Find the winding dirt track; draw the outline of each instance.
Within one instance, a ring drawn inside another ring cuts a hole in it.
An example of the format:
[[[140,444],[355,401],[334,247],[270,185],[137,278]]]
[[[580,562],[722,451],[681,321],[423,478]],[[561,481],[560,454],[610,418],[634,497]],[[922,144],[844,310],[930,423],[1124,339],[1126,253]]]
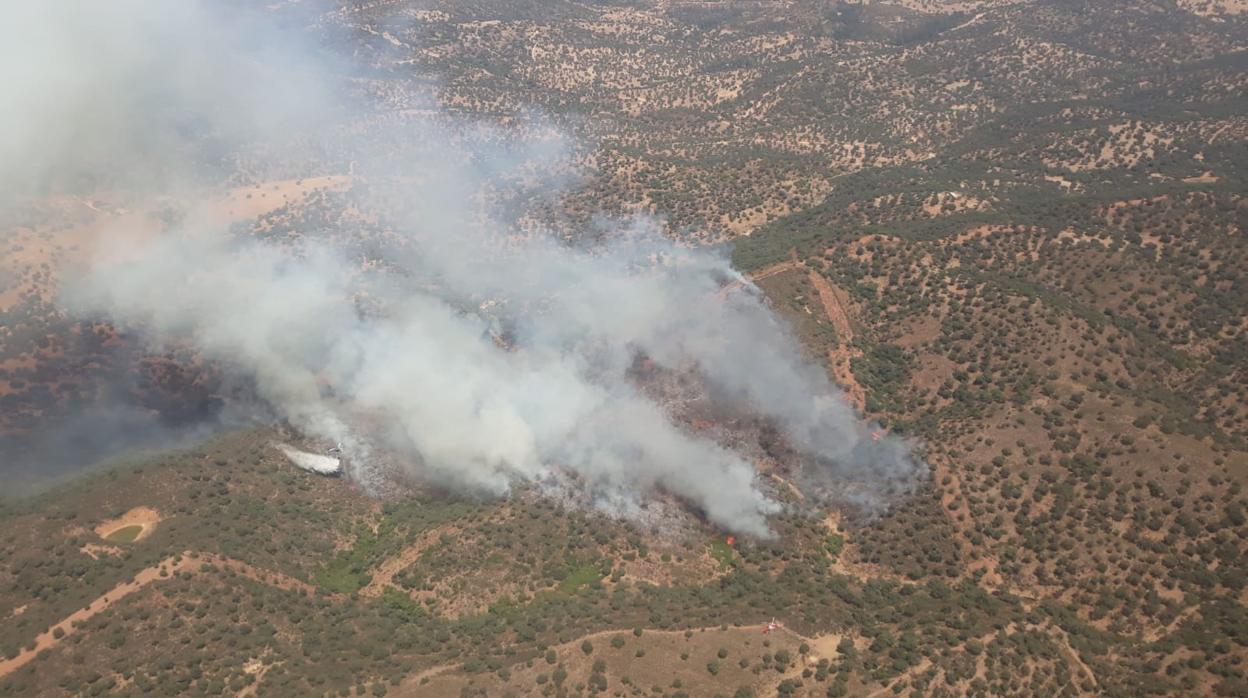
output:
[[[209,564],[252,580],[286,590],[315,593],[316,589],[312,585],[282,573],[259,569],[247,563],[217,555],[201,555],[191,558],[192,552],[168,557],[157,564],[138,572],[132,580],[119,584],[81,609],[69,615],[36,638],[33,648],[25,649],[12,659],[0,661],[0,678],[14,672],[36,658],[41,651],[53,649],[89,619],[151,583],[168,578],[178,572],[196,572]],[[808,637],[781,625],[777,630],[809,643],[816,655],[832,658],[841,636],[834,634]],[[1096,676],[1069,643],[1064,631],[1056,630],[1052,635],[1058,640],[1066,660],[1078,668],[1096,686]],[[403,683],[409,690],[419,690],[421,681],[460,669],[461,664],[447,664],[429,668],[408,677]],[[563,648],[577,646],[585,640],[595,640],[629,632],[621,629],[608,629],[594,632],[559,645]],[[927,670],[931,661],[925,658],[921,663],[893,681],[870,694],[870,698],[885,695],[898,681]],[[686,629],[668,630],[647,629],[647,634],[674,635],[686,633]],[[691,629],[695,632],[706,630],[719,630],[719,625]],[[980,642],[988,642],[995,635],[996,631],[980,638]],[[59,638],[55,634],[57,628],[63,633]]]
[[[775,264],[745,275],[748,282],[753,283],[784,272],[800,268],[804,265],[795,259]],[[746,286],[747,282],[743,280],[738,280],[725,285],[717,291],[716,296],[721,300],[740,289]]]
[[[838,292],[823,275],[813,270],[809,270],[809,280],[818,292],[823,311],[836,332],[837,346],[829,350],[829,361],[836,381],[844,390],[848,398],[858,411],[865,411],[865,392],[851,370],[851,360],[861,353],[852,346],[854,335],[852,325],[845,307],[845,303]]]
[[[173,555],[152,566],[138,572],[133,579],[119,584],[93,601],[87,606],[71,614],[36,637],[33,648],[25,648],[14,658],[0,661],[0,678],[12,673],[36,658],[41,651],[50,650],[77,631],[78,627],[94,616],[106,610],[115,603],[154,582],[169,578],[176,572],[199,571],[208,563],[250,579],[282,589],[312,593],[317,590],[310,584],[281,573],[258,569],[246,563],[218,555],[202,555],[192,558],[190,551],[178,555]],[[55,636],[58,629],[63,633],[60,637]]]
[[[374,572],[369,583],[358,592],[363,596],[374,597],[380,596],[387,587],[393,586],[393,578],[404,569],[416,562],[424,551],[438,541],[439,537],[449,529],[443,527],[435,527],[419,535],[416,540],[407,546],[399,553],[394,556],[383,561]]]
[[[318,593],[318,589],[313,585],[280,572],[262,569],[232,558],[215,555],[201,555],[200,563],[211,563],[224,570],[266,585],[272,586],[284,590],[305,593],[310,595]],[[334,599],[339,595],[331,595]]]
[[[132,580],[121,583],[96,599],[87,606],[73,613],[35,638],[34,647],[25,649],[15,657],[0,662],[0,677],[4,677],[33,660],[42,650],[49,650],[77,631],[78,626],[122,599],[155,581],[169,576],[178,571],[199,569],[204,564],[204,559],[193,559],[184,554],[171,556],[158,564],[140,571]],[[60,638],[55,635],[58,629],[64,634]]]
[[[451,663],[432,667],[411,675],[404,679],[399,695],[407,697],[422,696],[427,688],[423,683],[426,679],[431,679],[461,669],[463,665],[459,663]],[[808,637],[781,625],[774,632],[787,634],[802,642],[807,642],[812,649],[811,658],[824,657],[831,659],[836,656],[836,647],[843,635],[829,634]],[[601,640],[619,635],[630,635],[633,631],[616,628],[596,631],[550,647],[559,654],[572,653],[572,648],[579,648],[583,642]],[[722,630],[720,625],[668,630],[645,628],[645,634],[649,636],[683,636],[687,632],[700,633],[705,631],[718,632]],[[734,626],[732,630],[765,630],[766,624]],[[808,665],[798,662],[790,674],[797,677]],[[781,677],[776,677],[778,684]]]
[[[837,346],[829,350],[828,359],[836,382],[843,388],[850,403],[860,412],[865,411],[865,392],[850,369],[850,360],[861,353],[852,347],[854,334],[848,313],[845,308],[846,302],[825,277],[814,270],[809,269],[809,280],[817,290],[824,313],[833,326],[837,339]],[[746,275],[749,281],[754,283],[785,272],[806,269],[804,262],[798,259],[794,250],[789,260],[771,265]],[[717,296],[722,299],[746,285],[746,281],[735,281],[719,289]]]
[[[784,272],[800,268],[805,265],[796,259],[792,259],[787,261],[774,264],[759,270],[748,275],[751,281],[756,282]]]

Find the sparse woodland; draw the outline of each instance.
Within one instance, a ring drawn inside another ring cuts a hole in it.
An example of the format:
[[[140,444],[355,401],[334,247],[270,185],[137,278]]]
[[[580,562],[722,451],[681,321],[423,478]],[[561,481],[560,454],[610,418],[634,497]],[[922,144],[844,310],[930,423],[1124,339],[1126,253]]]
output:
[[[513,202],[526,222],[578,237],[596,215],[657,214],[670,234],[693,243],[727,243],[736,267],[750,273],[807,349],[886,429],[915,438],[932,469],[926,486],[878,518],[826,517],[784,486],[780,471],[762,477],[790,507],[774,520],[777,540],[726,542],[692,515],[676,530],[618,521],[518,490],[504,500],[458,498],[403,482],[383,500],[285,466],[265,429],[225,434],[188,450],[106,463],[39,496],[0,501],[0,696],[347,695],[735,696],[1248,695],[1248,104],[1247,15],[1241,2],[880,1],[767,3],[376,2],[313,2],[296,24],[370,66],[354,85],[398,121],[433,77],[450,112],[493,121],[531,107],[579,138],[575,157],[587,175],[560,201]],[[133,358],[109,327],[68,323],[48,298],[83,211],[50,205],[5,221],[0,303],[0,432],[16,433],[91,400],[98,378]],[[282,240],[332,234],[369,262],[388,221],[362,212],[371,194],[362,184],[308,187],[234,220],[232,233]],[[149,405],[166,410],[195,394],[189,418],[217,395],[212,373],[174,347],[130,378]],[[130,543],[101,540],[94,527],[139,505],[162,512],[152,534]],[[74,626],[48,630],[147,569],[178,564]],[[288,173],[254,173],[240,155],[230,183],[249,197]],[[346,169],[325,152],[318,175]]]

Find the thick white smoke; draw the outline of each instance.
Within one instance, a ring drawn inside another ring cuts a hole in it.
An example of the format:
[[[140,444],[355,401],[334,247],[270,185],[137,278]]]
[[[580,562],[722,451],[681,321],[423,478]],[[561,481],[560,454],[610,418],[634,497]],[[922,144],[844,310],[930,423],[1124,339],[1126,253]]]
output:
[[[720,254],[673,245],[647,220],[615,225],[591,245],[572,245],[541,231],[525,233],[496,203],[525,196],[547,196],[556,173],[567,172],[561,140],[447,123],[443,116],[390,122],[363,109],[350,117],[368,128],[356,139],[341,123],[333,130],[392,231],[364,257],[345,231],[324,231],[283,246],[225,232],[209,218],[194,217],[139,248],[99,255],[65,295],[70,309],[83,317],[105,317],[158,343],[188,340],[207,358],[253,380],[260,397],[301,430],[340,443],[364,478],[373,445],[405,455],[409,467],[426,480],[500,494],[517,483],[546,481],[569,474],[603,505],[625,510],[660,490],[679,496],[728,530],[768,536],[767,516],[780,508],[760,487],[755,466],[736,452],[685,430],[635,386],[629,371],[641,355],[663,366],[698,372],[719,399],[774,421],[795,450],[810,456],[808,478],[870,504],[913,486],[925,470],[899,441],[874,441],[821,369],[805,363],[789,334],[754,292],[720,294],[724,282],[738,277]],[[92,55],[54,56],[58,47],[83,24],[54,11],[30,11],[28,20],[49,25],[33,39],[35,53],[58,64],[66,89],[91,84],[90,99],[35,100],[51,118],[7,117],[5,123],[30,132],[4,141],[7,152],[32,142],[56,144],[35,170],[44,181],[99,170],[101,152],[123,164],[149,188],[168,180],[184,185],[212,178],[202,170],[201,136],[211,132],[236,152],[288,141],[270,129],[291,116],[291,105],[341,105],[329,81],[306,82],[325,68],[290,50],[254,75],[239,66],[265,62],[284,41],[265,42],[261,54],[241,50],[224,23],[192,2],[130,2],[91,6],[121,38],[93,44]],[[117,145],[143,141],[145,130],[161,142],[173,139],[167,158],[161,148],[97,148],[78,159],[72,150],[84,133]],[[202,40],[178,43],[177,37],[201,32],[239,51],[224,60]],[[420,143],[401,158],[380,157],[376,143]],[[135,91],[161,96],[155,117]],[[157,53],[136,58],[133,43],[147,40]],[[277,99],[263,88],[289,70]],[[195,125],[184,144],[169,123]],[[136,29],[122,21],[127,11],[145,19]],[[94,111],[110,115],[103,123],[89,122]]]
[[[70,0],[51,2],[8,2],[0,6],[0,82],[6,91],[0,107],[0,206],[20,195],[111,187],[145,189],[197,183],[219,178],[232,145],[281,141],[294,129],[315,128],[341,112],[341,91],[333,84],[334,63],[309,51],[294,33],[273,31],[271,24],[251,13],[191,0],[110,0],[106,2]]]

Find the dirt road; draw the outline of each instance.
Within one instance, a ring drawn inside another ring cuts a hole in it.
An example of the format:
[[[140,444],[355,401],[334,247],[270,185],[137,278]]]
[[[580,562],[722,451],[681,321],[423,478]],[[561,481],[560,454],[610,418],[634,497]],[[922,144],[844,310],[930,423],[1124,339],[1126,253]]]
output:
[[[12,659],[0,661],[0,677],[6,676],[33,660],[41,651],[52,649],[64,639],[75,633],[79,625],[109,608],[115,603],[155,581],[166,578],[178,571],[199,569],[203,563],[203,559],[192,559],[186,554],[170,556],[158,564],[140,571],[132,580],[121,583],[96,599],[87,606],[71,614],[35,638],[34,648],[25,649]],[[58,637],[57,630],[62,634]]]
[[[446,527],[436,527],[419,535],[416,540],[407,546],[396,555],[383,561],[372,575],[370,582],[358,592],[363,596],[374,597],[380,596],[384,591],[386,587],[393,585],[393,578],[404,569],[416,562],[424,551],[437,542],[442,534],[452,531]]]
[[[837,339],[836,346],[829,350],[829,360],[835,380],[845,390],[847,397],[858,411],[865,411],[865,392],[851,371],[851,360],[861,354],[852,344],[854,336],[852,325],[839,290],[834,288],[823,275],[814,270],[809,270],[809,280],[817,291],[825,314],[835,331]]]
[[[247,563],[217,555],[200,555],[193,558],[189,552],[168,557],[157,564],[138,572],[133,579],[119,584],[93,601],[87,606],[71,614],[36,637],[33,648],[23,650],[14,658],[0,661],[0,678],[8,675],[35,659],[41,651],[53,649],[66,638],[75,633],[80,625],[109,608],[115,603],[140,590],[149,584],[171,577],[176,572],[192,572],[201,570],[206,564],[211,564],[255,581],[283,589],[315,593],[316,589],[310,584],[281,573],[258,569]]]

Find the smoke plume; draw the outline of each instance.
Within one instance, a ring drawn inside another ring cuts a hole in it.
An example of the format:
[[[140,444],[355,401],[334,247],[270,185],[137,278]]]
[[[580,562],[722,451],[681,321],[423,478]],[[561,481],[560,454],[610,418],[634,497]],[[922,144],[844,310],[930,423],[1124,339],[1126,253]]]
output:
[[[685,427],[637,385],[632,372],[639,359],[700,377],[708,399],[771,421],[805,463],[802,480],[870,508],[912,488],[926,470],[899,439],[874,439],[821,369],[805,361],[791,335],[752,286],[725,294],[724,285],[741,279],[720,253],[675,244],[651,220],[602,220],[576,243],[522,214],[532,201],[554,201],[575,175],[569,142],[538,117],[519,115],[509,128],[459,122],[438,111],[429,96],[407,95],[427,108],[398,117],[341,78],[341,67],[258,21],[224,20],[196,2],[131,2],[91,5],[86,18],[33,3],[21,11],[38,32],[4,37],[48,63],[52,88],[20,93],[31,109],[4,115],[3,155],[26,158],[21,173],[5,162],[0,177],[9,194],[64,185],[65,180],[109,181],[152,191],[188,190],[235,176],[238,163],[261,163],[263,172],[312,174],[351,163],[349,203],[357,222],[310,226],[291,237],[231,231],[210,211],[193,207],[178,224],[140,245],[104,244],[65,292],[63,302],[77,317],[106,319],[158,346],[184,342],[228,372],[250,379],[258,396],[280,416],[307,434],[340,443],[356,478],[369,484],[376,450],[398,453],[414,476],[444,485],[500,495],[520,483],[579,487],[603,508],[627,513],[660,491],[677,496],[729,531],[769,536],[768,516],[780,510],[747,457]]]

